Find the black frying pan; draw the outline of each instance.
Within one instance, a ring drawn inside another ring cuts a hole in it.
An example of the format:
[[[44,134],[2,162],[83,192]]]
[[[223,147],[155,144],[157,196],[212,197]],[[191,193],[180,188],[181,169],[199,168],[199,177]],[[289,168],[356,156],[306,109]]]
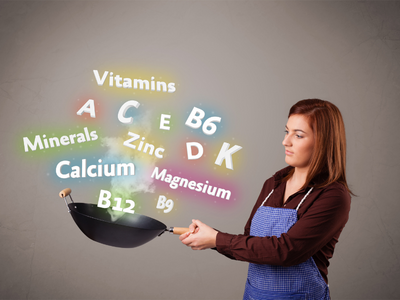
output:
[[[143,215],[137,214],[126,213],[116,221],[112,221],[112,217],[106,209],[100,208],[93,204],[81,203],[75,203],[70,194],[72,190],[68,188],[60,191],[59,196],[64,199],[69,212],[77,225],[84,234],[91,239],[97,242],[116,247],[127,248],[131,248],[139,246],[148,242],[166,231],[179,235],[189,231],[189,228],[173,227],[167,229],[166,225],[159,221]],[[68,205],[66,198],[69,195],[71,201]]]

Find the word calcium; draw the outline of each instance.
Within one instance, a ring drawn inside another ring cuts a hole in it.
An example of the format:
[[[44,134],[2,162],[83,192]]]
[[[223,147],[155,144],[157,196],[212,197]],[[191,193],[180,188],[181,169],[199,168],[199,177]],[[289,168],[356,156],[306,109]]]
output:
[[[102,165],[102,161],[100,158],[98,161],[99,165],[91,165],[87,166],[87,161],[83,158],[80,166],[75,165],[68,169],[67,173],[63,173],[62,170],[64,166],[68,166],[72,163],[70,161],[66,160],[59,162],[56,167],[56,173],[58,177],[63,179],[72,178],[84,178],[87,176],[92,177],[103,177],[103,175],[106,177],[122,176],[135,175],[135,164],[131,163],[108,164]]]

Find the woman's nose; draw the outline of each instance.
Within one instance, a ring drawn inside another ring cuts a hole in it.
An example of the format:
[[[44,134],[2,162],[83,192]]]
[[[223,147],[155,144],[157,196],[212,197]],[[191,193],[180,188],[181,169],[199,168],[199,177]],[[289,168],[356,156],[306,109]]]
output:
[[[290,139],[288,135],[285,135],[285,136],[282,142],[283,146],[290,146],[291,142],[290,144]]]

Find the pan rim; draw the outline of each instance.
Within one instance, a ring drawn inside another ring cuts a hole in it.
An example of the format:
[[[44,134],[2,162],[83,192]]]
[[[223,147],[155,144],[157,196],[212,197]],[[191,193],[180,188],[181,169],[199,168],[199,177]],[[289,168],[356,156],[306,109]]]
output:
[[[135,227],[123,224],[108,221],[100,218],[94,217],[84,213],[80,212],[74,205],[90,206],[94,206],[98,209],[98,206],[94,204],[90,203],[76,202],[72,202],[74,203],[69,203],[68,206],[69,207],[71,212],[72,211],[80,215],[86,217],[102,222],[109,224],[111,224],[114,226],[121,226],[127,228],[129,228],[153,231],[156,230],[160,230],[164,229],[167,230],[167,226],[163,223],[153,218],[143,215],[139,214],[135,214],[135,215],[145,217],[151,219],[151,220],[156,222],[163,226],[163,228],[155,229],[147,228],[139,226],[135,226]]]

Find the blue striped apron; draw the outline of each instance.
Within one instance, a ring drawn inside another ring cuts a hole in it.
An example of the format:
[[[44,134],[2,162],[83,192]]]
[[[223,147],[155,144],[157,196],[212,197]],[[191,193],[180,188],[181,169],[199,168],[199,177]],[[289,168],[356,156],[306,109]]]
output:
[[[248,300],[291,299],[295,300],[300,299],[312,299],[325,300],[330,299],[328,286],[322,277],[312,257],[300,264],[288,267],[264,264],[259,264],[249,263],[248,275],[243,299]],[[263,206],[266,200],[269,198],[273,191],[268,195],[256,212],[252,220],[250,231],[250,235],[259,237],[274,236],[280,237],[281,233],[286,233],[297,221],[297,212],[300,206],[312,190],[312,187],[298,205],[296,209],[278,208]]]

